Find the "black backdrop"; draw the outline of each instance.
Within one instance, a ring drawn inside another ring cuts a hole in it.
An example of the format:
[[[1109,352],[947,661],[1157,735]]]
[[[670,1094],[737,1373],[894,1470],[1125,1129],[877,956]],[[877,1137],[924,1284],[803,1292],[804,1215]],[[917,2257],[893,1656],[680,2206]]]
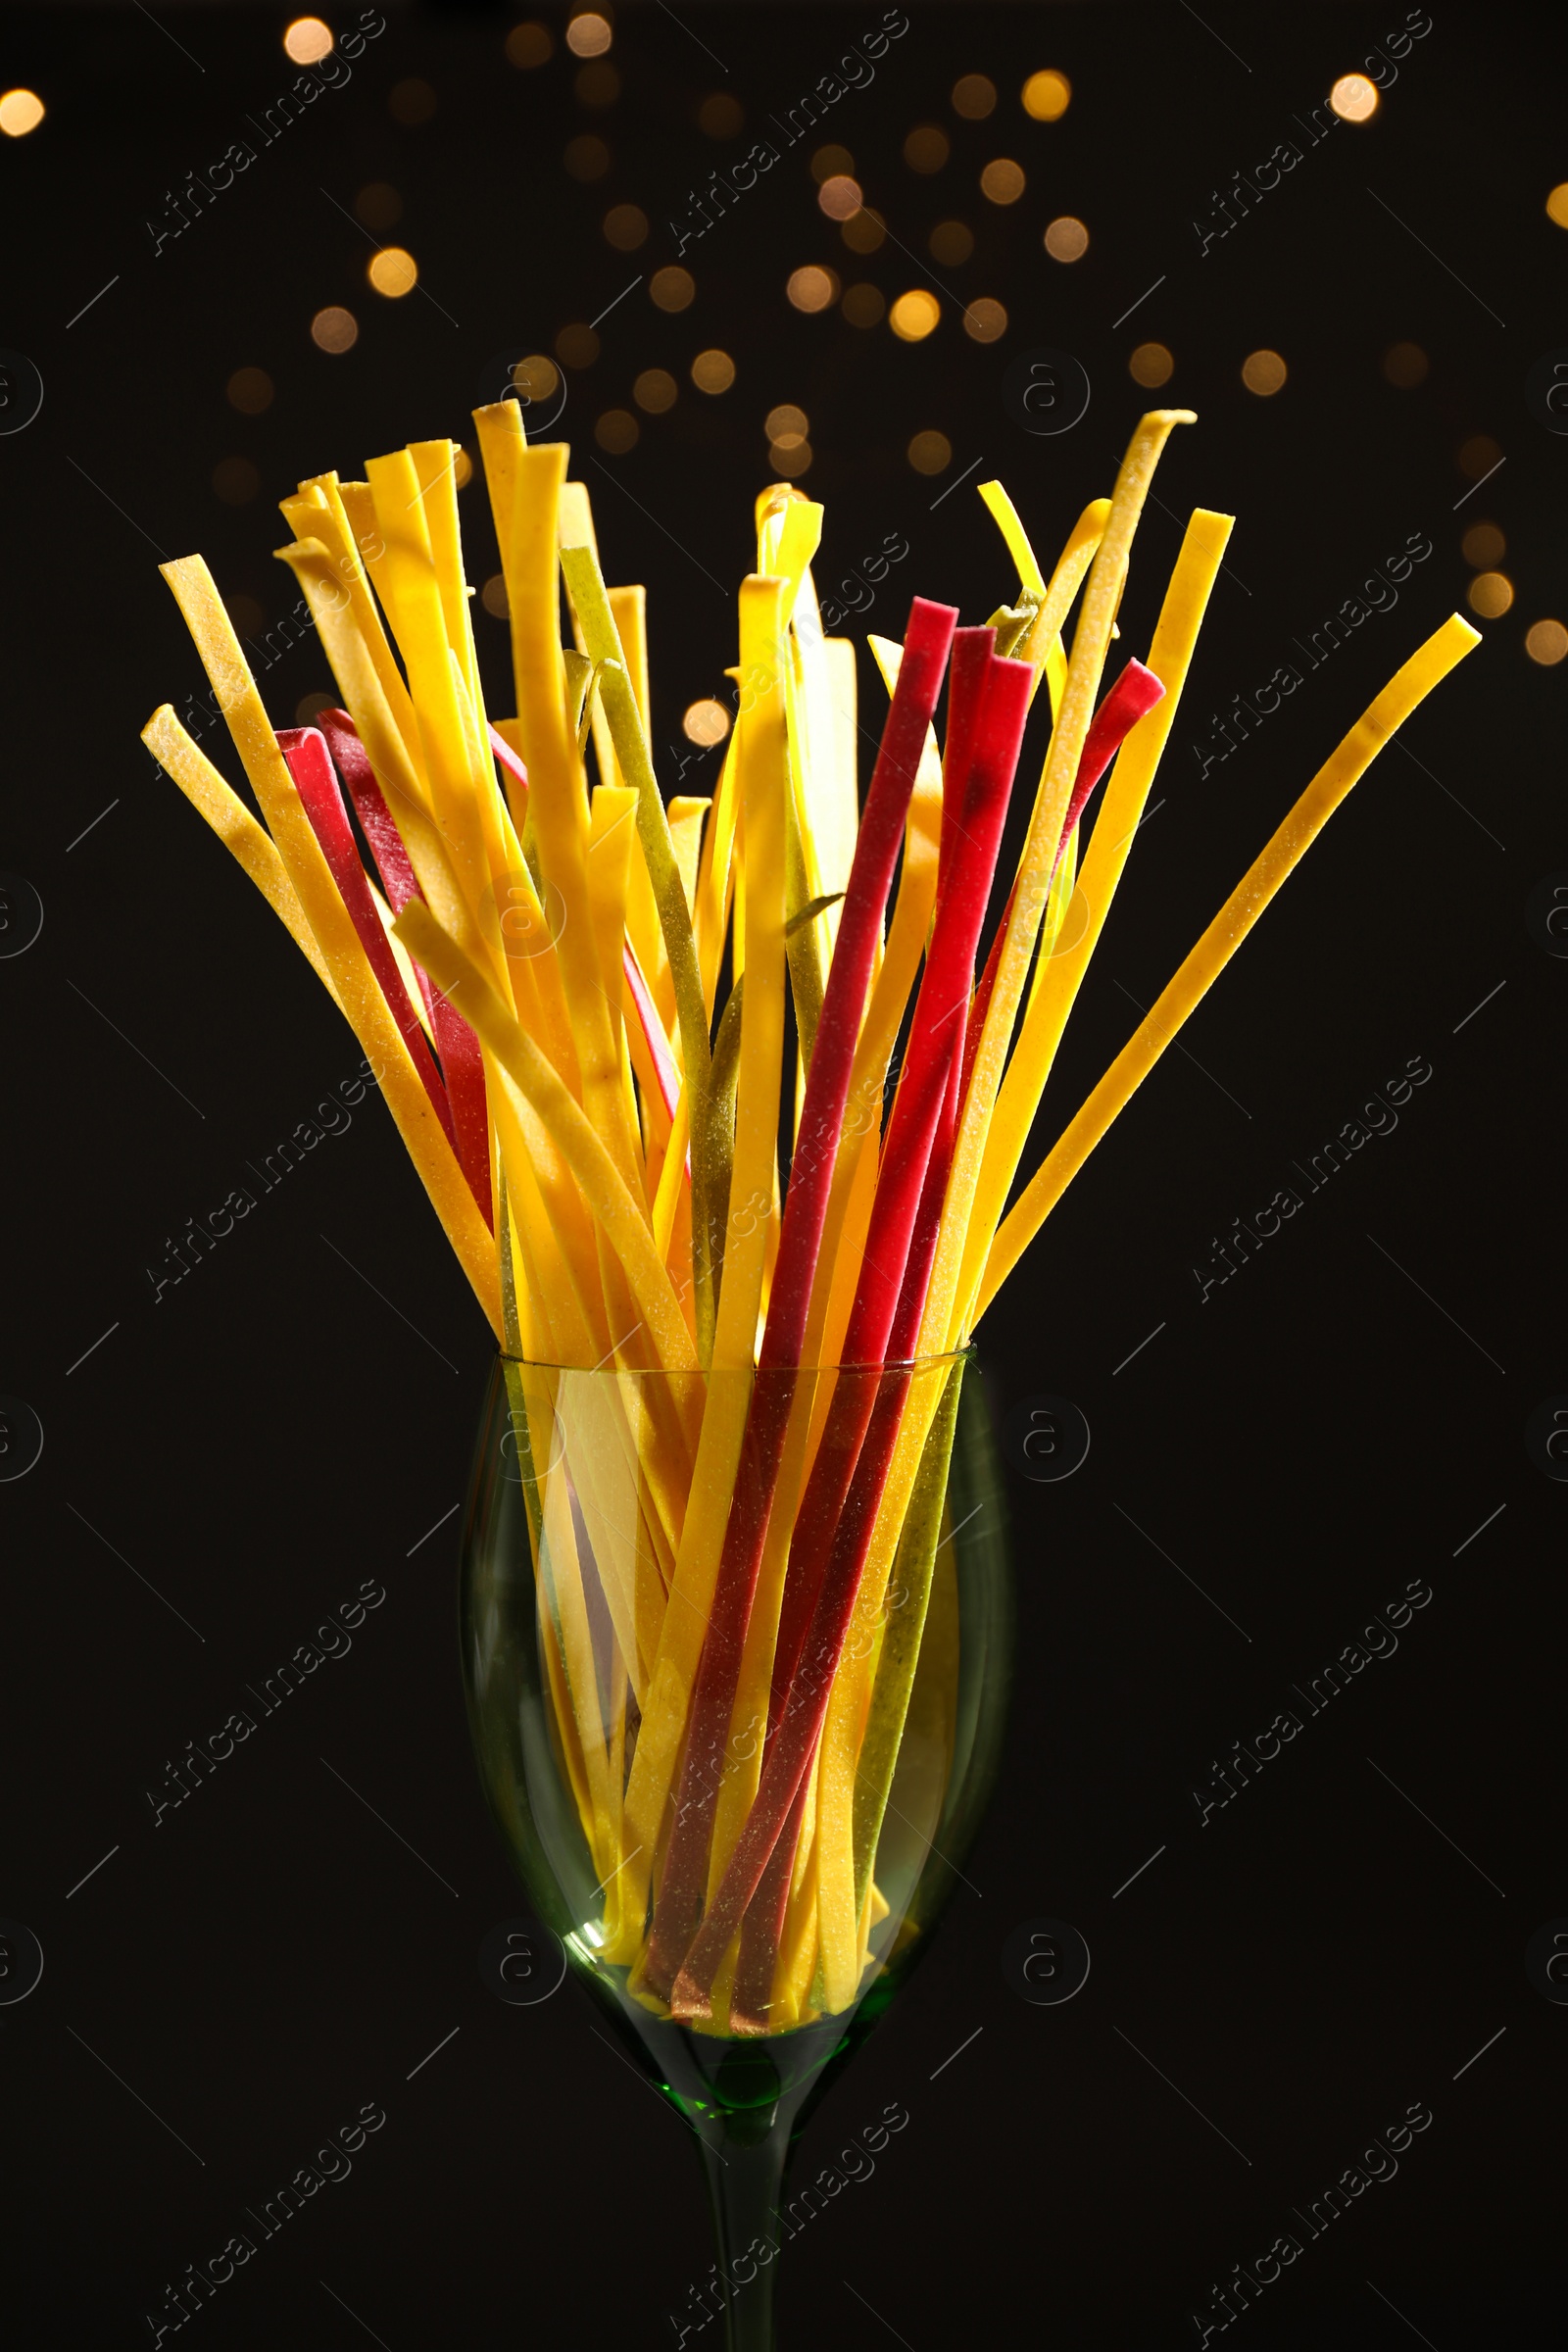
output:
[[[1144,396],[1133,345],[1158,339],[1178,365],[1165,394],[1200,414],[1170,445],[1121,618],[1142,648],[1177,532],[1196,502],[1241,518],[1148,828],[1064,1053],[1044,1122],[1054,1132],[1286,808],[1470,576],[1459,536],[1473,519],[1505,533],[1514,607],[1386,753],[1089,1167],[983,1334],[998,1418],[1043,1394],[1088,1417],[1089,1458],[1057,1484],[1006,1472],[1019,1585],[1019,1668],[1004,1781],[932,1957],[808,2129],[809,2178],[891,2100],[910,2121],[788,2251],[786,2341],[1196,2341],[1192,2313],[1284,2230],[1304,2253],[1235,2324],[1260,2348],[1522,2341],[1561,2320],[1559,2108],[1568,2015],[1531,1984],[1526,1943],[1562,1914],[1561,1491],[1529,1456],[1526,1422],[1566,1388],[1557,1217],[1564,964],[1529,914],[1532,892],[1568,862],[1560,803],[1563,668],[1526,658],[1527,627],[1568,614],[1560,479],[1567,446],[1525,397],[1530,367],[1564,340],[1561,57],[1544,15],[1436,3],[1375,120],[1342,126],[1205,253],[1195,220],[1404,17],[1395,8],[916,8],[821,134],[843,143],[892,233],[863,263],[844,255],[799,150],[686,253],[698,298],[666,317],[648,301],[690,189],[744,146],[697,127],[714,90],[783,108],[880,19],[861,9],[620,7],[618,101],[590,113],[564,49],[534,71],[510,65],[512,16],[389,8],[376,39],[308,114],[155,254],[170,196],[274,99],[285,11],[10,8],[4,81],[49,114],[1,145],[4,343],[42,378],[41,413],[1,441],[10,1124],[3,1389],[37,1416],[41,1458],[0,1490],[6,1550],[3,1914],[39,1939],[43,1981],[1,2023],[8,2343],[149,2341],[166,2286],[245,2228],[243,2212],[376,2102],[387,2118],[301,2217],[189,2325],[215,2345],[671,2341],[710,2257],[698,2179],[676,2124],[592,2033],[576,1992],[504,2008],[476,1968],[482,1937],[520,1907],[465,1737],[452,1635],[456,1525],[487,1340],[384,1112],[372,1099],[178,1289],[146,1270],[358,1062],[292,948],[135,738],[150,710],[201,683],[155,557],[198,549],[275,630],[293,598],[269,501],[408,438],[466,432],[486,362],[546,349],[630,284],[556,428],[601,461],[591,475],[610,575],[650,582],[658,742],[721,688],[777,401],[805,408],[830,583],[890,532],[909,541],[870,624],[898,632],[910,592],[983,615],[1011,584],[972,484],[997,471],[1053,546],[1107,487]],[[154,1825],[165,1767],[368,1579],[386,1594],[337,1658],[183,1807]],[[926,283],[926,237],[959,217],[978,238],[951,285],[1010,314],[982,345],[947,299],[919,344],[784,299],[791,270],[815,262],[890,296]],[[1433,546],[1286,709],[1200,779],[1192,742],[1413,533]],[[1236,1802],[1200,1821],[1195,1789],[1414,1579],[1432,1597]],[[1053,1917],[1087,1938],[1087,1984],[1064,2006],[1026,2006],[1002,1948],[1022,1923]],[[1070,432],[1036,438],[1015,422],[1002,378],[1040,347],[1072,353],[1093,386]],[[1416,2102],[1431,2125],[1319,2239],[1290,2219]],[[432,299],[374,296],[356,191],[385,180]],[[1317,1194],[1294,1170],[1414,1057],[1431,1076]],[[1202,1297],[1194,1269],[1283,1185],[1303,1208],[1232,1281]],[[681,396],[611,459],[592,422],[658,365]],[[312,639],[266,674],[276,722],[330,682]],[[1054,67],[1074,85],[1056,124],[1031,122],[1025,75]],[[996,155],[1022,164],[1024,198],[1004,211],[977,193]],[[1080,216],[1092,233],[1069,268],[1041,249],[1046,222]],[[562,169],[567,139],[593,131],[611,170],[593,184]],[[495,568],[477,482],[464,495],[476,579]],[[705,400],[693,352],[728,350],[734,388]],[[313,346],[311,317],[347,304],[351,352]],[[906,167],[903,142],[944,124],[941,174]],[[215,468],[249,459],[263,494],[227,505]],[[653,221],[618,253],[600,234],[612,203]],[[984,73],[995,114],[952,111],[955,78]],[[275,384],[259,417],[224,385],[242,366]],[[1248,353],[1286,359],[1285,389],[1243,386]],[[908,440],[941,430],[944,476],[911,470]],[[1384,372],[1400,339],[1430,359],[1418,387]],[[388,95],[417,76],[437,101],[416,125]],[[504,630],[476,614],[505,709]]]

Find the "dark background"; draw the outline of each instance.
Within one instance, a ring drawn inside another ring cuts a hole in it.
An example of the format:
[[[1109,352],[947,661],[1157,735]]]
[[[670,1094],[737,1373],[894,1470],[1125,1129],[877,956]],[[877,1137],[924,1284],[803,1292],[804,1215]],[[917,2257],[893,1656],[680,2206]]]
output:
[[[1238,2325],[1256,2348],[1535,2341],[1561,2318],[1561,2084],[1568,2015],[1532,1988],[1527,1940],[1563,1913],[1562,1493],[1528,1457],[1524,1430],[1562,1389],[1562,989],[1525,916],[1542,878],[1561,869],[1563,667],[1524,651],[1527,627],[1567,615],[1561,474],[1568,450],[1530,414],[1523,378],[1567,338],[1562,55],[1544,12],[1435,1],[1375,121],[1342,127],[1201,258],[1192,220],[1404,20],[1384,8],[915,7],[821,133],[851,150],[890,241],[862,264],[817,210],[804,145],[690,250],[691,310],[662,316],[640,283],[609,316],[561,423],[588,467],[611,578],[647,579],[659,747],[733,658],[765,416],[777,401],[809,415],[824,588],[892,531],[909,554],[870,624],[899,635],[909,593],[994,606],[1014,575],[972,485],[1000,472],[1049,557],[1152,398],[1191,404],[1200,422],[1170,443],[1121,615],[1142,652],[1177,542],[1176,516],[1201,502],[1240,516],[1156,799],[1052,1088],[1054,1133],[1369,696],[1465,593],[1461,531],[1479,518],[1505,532],[1514,606],[1369,775],[1102,1148],[983,1329],[997,1418],[1043,1393],[1080,1404],[1094,1432],[1082,1469],[1058,1485],[1008,1475],[1020,1597],[1018,1685],[1004,1781],[932,1958],[814,2118],[799,2180],[892,2101],[908,2107],[873,2180],[844,2191],[783,2263],[783,2340],[1196,2342],[1191,2316],[1413,2101],[1434,2112],[1396,2178],[1364,2194]],[[147,2342],[166,2283],[218,2251],[327,2133],[378,2100],[388,2116],[354,2163],[193,2322],[202,2341],[343,2347],[673,2340],[675,2312],[710,2262],[698,2177],[680,2131],[592,2031],[574,1990],[531,2009],[501,2006],[476,1968],[481,1939],[522,1906],[467,1751],[452,1581],[488,1339],[383,1109],[372,1100],[156,1306],[147,1267],[356,1065],[358,1049],[244,878],[137,742],[148,713],[202,683],[156,556],[200,550],[274,627],[294,597],[270,500],[389,446],[449,431],[471,444],[484,364],[534,349],[673,257],[687,196],[882,13],[858,9],[620,6],[610,109],[586,110],[552,8],[551,62],[519,71],[502,45],[517,13],[387,8],[388,28],[324,99],[156,260],[146,226],[294,73],[275,8],[10,8],[2,74],[50,111],[30,136],[0,142],[7,247],[2,342],[42,372],[42,413],[0,444],[8,695],[1,863],[32,884],[40,938],[1,969],[9,1121],[4,1389],[38,1414],[41,1459],[0,1491],[7,1562],[1,1912],[34,1931],[47,1957],[37,1989],[1,2010],[7,2340],[21,2346]],[[1000,299],[1010,324],[913,344],[788,306],[784,280],[808,261],[880,286],[924,284],[929,230],[964,219],[978,238],[960,298]],[[1433,1598],[1402,1638],[1205,1828],[1191,1795],[1376,1609],[1426,1579]],[[1395,610],[1378,615],[1201,782],[1189,748],[1412,532],[1434,543]],[[353,1640],[181,1809],[153,1827],[165,1760],[205,1738],[368,1576],[388,1594]],[[1235,1281],[1200,1301],[1193,1268],[1414,1055],[1431,1081]],[[1021,352],[1075,354],[1094,387],[1070,433],[1032,438],[1007,414],[1002,377]],[[1067,2007],[1028,2007],[1001,1967],[1022,1922],[1073,1923],[1094,1970]],[[327,201],[386,180],[424,293],[384,302],[365,284],[366,236]],[[592,421],[664,366],[682,390],[612,460]],[[331,681],[312,640],[262,687],[278,725]],[[1065,72],[1073,101],[1056,124],[1031,122],[1027,74]],[[482,483],[463,495],[471,575],[495,568]],[[735,386],[706,400],[686,376],[704,346],[733,354]],[[902,143],[922,122],[946,126],[952,159],[918,177]],[[505,627],[477,612],[493,708],[507,710]],[[1176,371],[1143,396],[1127,370],[1134,345],[1168,343]],[[1046,258],[1040,234],[1062,212],[1091,231],[1082,261]],[[994,156],[1018,160],[1022,200],[993,208],[976,187]],[[606,208],[643,206],[653,227],[635,254],[613,250]],[[227,506],[213,491],[224,461],[257,468],[262,495]],[[739,142],[697,127],[715,91],[745,109]],[[1291,371],[1260,400],[1238,372],[1271,346]],[[1506,463],[1478,492],[1458,453],[1489,435]],[[314,347],[310,319],[351,308],[351,352]],[[261,367],[270,409],[234,413],[224,385]],[[611,171],[591,185],[562,168],[586,130]],[[960,74],[1001,93],[976,122],[955,115]],[[947,434],[944,477],[911,470],[918,430]],[[1416,342],[1430,373],[1390,385],[1383,358]],[[389,95],[417,76],[433,114],[400,122]]]

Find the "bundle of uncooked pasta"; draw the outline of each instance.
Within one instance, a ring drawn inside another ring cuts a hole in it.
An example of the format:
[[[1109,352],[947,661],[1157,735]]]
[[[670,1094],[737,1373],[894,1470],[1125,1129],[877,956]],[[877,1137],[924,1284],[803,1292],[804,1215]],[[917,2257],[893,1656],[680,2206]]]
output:
[[[281,503],[297,577],[343,698],[312,725],[275,733],[203,561],[165,564],[261,812],[257,820],[165,705],[143,739],[257,883],[352,1026],[505,1357],[520,1449],[551,1454],[549,1366],[626,1374],[616,1427],[576,1441],[568,1509],[528,1522],[549,1603],[551,1690],[583,1833],[606,1888],[599,1940],[649,2005],[733,2032],[772,2030],[851,2004],[876,1915],[875,1837],[915,1660],[882,1639],[888,1580],[948,1389],[897,1369],[955,1355],[1089,1153],[1390,733],[1478,639],[1456,614],[1414,652],[1335,751],[1022,1189],[1014,1187],[1055,1052],[1138,830],[1231,525],[1202,509],[1188,523],[1148,653],[1103,678],[1140,512],[1178,410],[1141,420],[1110,495],[1086,506],[1048,575],[1002,486],[982,487],[1018,583],[983,627],[917,596],[902,643],[870,640],[889,699],[879,729],[858,718],[854,646],[824,635],[811,570],[824,512],[789,484],[757,499],[757,569],[740,583],[733,728],[711,799],[663,798],[651,758],[645,591],[605,586],[588,497],[561,444],[529,445],[513,401],[476,415],[510,613],[514,715],[491,718],[469,615],[452,442],[424,442],[368,463],[364,483],[318,475]],[[1016,869],[1002,890],[997,863],[1028,717],[1044,681],[1046,748]],[[632,1532],[590,1564],[595,1480],[628,1477]],[[859,740],[877,743],[862,790]]]

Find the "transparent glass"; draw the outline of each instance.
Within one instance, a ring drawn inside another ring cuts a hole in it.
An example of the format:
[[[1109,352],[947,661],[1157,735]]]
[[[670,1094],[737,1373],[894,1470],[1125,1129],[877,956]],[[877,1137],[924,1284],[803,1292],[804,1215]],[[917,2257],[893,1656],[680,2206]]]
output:
[[[564,1369],[497,1358],[482,1415],[463,1539],[462,1660],[480,1779],[538,1918],[561,1939],[572,1970],[699,2142],[715,2222],[719,2275],[676,2326],[692,2333],[723,2308],[730,2352],[770,2352],[787,2156],[809,2112],[921,1957],[977,1826],[998,1766],[1011,1671],[1012,1612],[1002,1493],[978,1371],[968,1353],[905,1366],[683,1376]],[[832,1534],[847,1621],[840,1643],[805,1648],[792,1681],[783,1670],[810,1583],[814,1529]],[[733,1936],[723,1932],[726,1896],[769,1810],[784,1821]],[[753,1591],[730,1557],[747,1509],[758,1535]],[[781,1751],[793,1740],[805,1757],[785,1818]],[[705,1929],[716,1962],[698,1966]]]

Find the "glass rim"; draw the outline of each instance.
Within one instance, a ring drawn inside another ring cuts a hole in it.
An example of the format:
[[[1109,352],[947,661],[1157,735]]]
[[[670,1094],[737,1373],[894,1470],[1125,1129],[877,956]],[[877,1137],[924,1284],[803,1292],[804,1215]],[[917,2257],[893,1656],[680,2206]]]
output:
[[[497,1349],[497,1361],[523,1371],[559,1373],[609,1381],[645,1380],[667,1382],[746,1377],[754,1380],[762,1368],[775,1377],[789,1374],[796,1377],[845,1373],[915,1373],[971,1361],[979,1351],[973,1339],[963,1347],[921,1357],[881,1361],[766,1366],[702,1367],[674,1370],[663,1367],[618,1367],[604,1362],[591,1367],[564,1364],[513,1354],[504,1348]]]

